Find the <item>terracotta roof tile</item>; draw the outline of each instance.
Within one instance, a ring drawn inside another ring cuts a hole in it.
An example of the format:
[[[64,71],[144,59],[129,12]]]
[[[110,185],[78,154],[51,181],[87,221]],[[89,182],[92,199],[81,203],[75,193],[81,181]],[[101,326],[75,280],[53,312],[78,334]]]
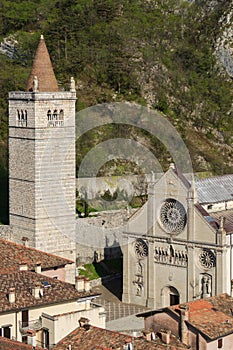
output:
[[[41,262],[42,269],[46,269],[54,267],[64,266],[67,264],[73,263],[72,261],[55,255],[43,252],[39,250],[33,248],[25,247],[25,246],[1,239],[0,240],[0,274],[5,273],[11,272],[19,270],[19,265],[25,262],[28,266],[29,270],[34,270],[37,264]]]
[[[221,294],[221,295],[205,299],[196,300],[185,304],[189,306],[189,323],[210,339],[215,339],[219,337],[222,337],[230,333],[233,333],[233,319],[232,314],[233,302],[233,298],[225,294]],[[179,313],[180,305],[168,307],[177,313]]]
[[[3,337],[0,337],[0,350],[32,350],[32,346],[27,344],[24,344],[20,342],[11,340]],[[38,347],[36,347],[36,350],[42,350],[42,348]]]
[[[76,329],[67,336],[60,341],[53,349],[56,350],[67,350],[69,345],[71,345],[72,350],[83,350],[81,349],[90,350],[123,349],[123,345],[127,343],[132,341],[134,350],[161,350],[168,349],[168,345],[165,344],[157,337],[155,341],[148,341],[141,337],[133,338],[128,335],[92,326],[91,325],[87,331],[84,327],[80,327]],[[175,349],[187,349],[187,347],[178,340],[172,336],[172,340],[169,346],[175,345]]]
[[[38,88],[39,92],[54,92],[58,91],[58,87],[55,75],[53,69],[48,51],[43,37],[42,35],[36,52],[36,54],[34,60],[33,65],[28,81],[26,91],[33,91],[33,86],[34,76],[37,76],[38,82]]]
[[[58,303],[68,301],[76,300],[83,297],[94,297],[98,295],[96,294],[85,292],[78,292],[73,285],[68,283],[62,282],[34,272],[26,271],[20,271],[18,272],[4,274],[0,275],[0,312],[4,312],[12,310],[19,310],[26,307],[28,308],[36,306],[43,305]],[[40,286],[40,290],[42,291],[40,298],[36,299],[33,295],[32,290],[34,286]],[[15,303],[10,303],[8,299],[8,294],[11,288],[15,288]]]

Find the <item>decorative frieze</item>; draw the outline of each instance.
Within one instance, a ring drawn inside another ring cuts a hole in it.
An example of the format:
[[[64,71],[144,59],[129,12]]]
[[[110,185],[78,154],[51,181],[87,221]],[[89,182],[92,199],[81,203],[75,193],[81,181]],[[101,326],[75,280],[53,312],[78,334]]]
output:
[[[155,250],[154,259],[156,263],[166,264],[170,265],[181,266],[186,267],[188,262],[188,256],[186,251],[184,250],[175,250],[171,244],[170,246],[166,247],[155,247]]]

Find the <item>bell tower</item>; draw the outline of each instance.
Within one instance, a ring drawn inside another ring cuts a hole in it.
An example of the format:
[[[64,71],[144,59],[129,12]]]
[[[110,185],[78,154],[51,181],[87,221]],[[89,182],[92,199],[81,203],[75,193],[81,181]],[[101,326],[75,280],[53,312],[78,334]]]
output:
[[[47,48],[43,36],[41,36],[27,85],[26,92],[9,92],[9,190],[10,224],[13,230],[14,242],[21,243],[27,239],[29,246],[76,261],[75,231],[75,111],[76,93],[74,81],[71,77],[70,91],[59,91]],[[74,283],[75,266],[71,265],[67,271],[67,281]]]

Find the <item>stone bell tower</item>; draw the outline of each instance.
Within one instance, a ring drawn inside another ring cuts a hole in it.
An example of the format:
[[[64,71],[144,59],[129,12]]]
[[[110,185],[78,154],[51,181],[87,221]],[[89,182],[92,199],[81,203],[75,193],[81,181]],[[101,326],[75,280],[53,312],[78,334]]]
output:
[[[58,86],[43,36],[41,36],[28,82],[26,92],[9,92],[9,170],[10,224],[13,229],[14,240],[18,243],[26,242],[30,246],[51,253],[56,254],[75,261],[76,256],[75,245],[75,110],[76,94],[74,81],[71,77],[70,91],[59,91]],[[74,264],[67,273],[67,281],[74,282]]]

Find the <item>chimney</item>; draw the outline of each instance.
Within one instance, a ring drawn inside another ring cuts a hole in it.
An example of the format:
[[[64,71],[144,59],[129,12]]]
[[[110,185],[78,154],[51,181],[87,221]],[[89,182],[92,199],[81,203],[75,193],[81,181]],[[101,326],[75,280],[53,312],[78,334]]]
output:
[[[40,299],[40,294],[41,284],[37,282],[37,284],[36,282],[32,289],[32,295],[33,295],[35,299]]]
[[[163,342],[166,344],[170,344],[171,332],[172,331],[167,331],[169,330],[163,332],[163,331],[160,332],[161,336],[162,343]]]
[[[36,266],[35,267],[35,272],[39,274],[41,273],[41,262],[37,262]]]
[[[151,329],[146,329],[143,331],[143,335],[145,339],[149,341],[154,340],[155,340],[156,337],[154,331]]]
[[[15,288],[10,288],[9,290],[8,299],[11,304],[15,303]]]
[[[84,283],[84,288],[85,292],[90,292],[90,288],[91,290],[90,286],[90,282],[89,278],[85,278]]]
[[[180,320],[181,340],[185,345],[189,345],[189,332],[186,321],[190,320],[189,319],[189,306],[185,304],[181,304],[179,305],[180,311],[180,315],[181,319]]]
[[[29,241],[28,237],[22,237],[23,245],[26,247],[30,246],[29,245]]]
[[[84,325],[89,324],[90,320],[88,318],[82,317],[79,319],[79,323],[80,327],[84,327]]]
[[[19,265],[19,271],[27,271],[28,269],[27,263],[25,262],[21,262]]]
[[[132,338],[130,337],[125,339],[125,344],[123,348],[123,349],[132,350],[133,350]]]
[[[75,288],[76,288],[78,292],[83,292],[85,290],[84,283],[84,277],[80,276],[76,276],[75,281]]]

